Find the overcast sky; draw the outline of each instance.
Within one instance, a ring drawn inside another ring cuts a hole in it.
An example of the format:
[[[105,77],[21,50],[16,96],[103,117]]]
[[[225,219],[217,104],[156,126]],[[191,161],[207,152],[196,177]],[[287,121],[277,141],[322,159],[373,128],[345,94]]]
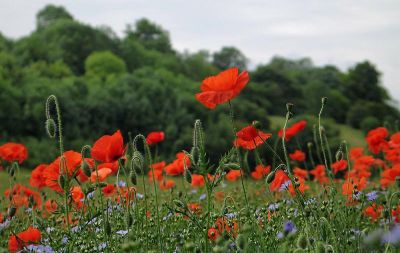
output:
[[[53,1],[33,0],[0,0],[0,31],[8,37],[17,38],[26,35],[35,29],[35,14],[48,3],[64,6],[78,20],[96,26],[105,24],[111,27],[117,34],[122,35],[126,25],[142,17],[146,17],[161,25],[170,32],[174,48],[182,51],[186,49],[192,52],[201,49],[215,51],[226,45],[236,46],[251,60],[251,66],[267,62],[275,55],[293,58],[310,57],[316,65],[334,64],[345,69],[360,61],[367,59],[376,64],[383,75],[382,84],[387,87],[394,98],[400,101],[400,0],[355,1],[345,0],[316,1],[283,0],[279,1],[261,0],[203,0],[199,1],[181,0],[64,0]]]

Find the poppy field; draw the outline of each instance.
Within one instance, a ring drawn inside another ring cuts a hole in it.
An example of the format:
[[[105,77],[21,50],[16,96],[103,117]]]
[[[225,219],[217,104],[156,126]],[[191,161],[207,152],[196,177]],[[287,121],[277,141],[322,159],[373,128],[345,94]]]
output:
[[[61,102],[53,94],[43,101],[45,108],[45,129],[59,155],[50,164],[39,164],[30,171],[28,183],[18,179],[20,173],[27,173],[23,163],[29,158],[29,151],[23,143],[5,142],[0,148],[0,172],[7,179],[1,183],[8,186],[2,194],[0,216],[0,252],[222,252],[400,252],[400,131],[394,127],[379,127],[369,131],[365,137],[365,147],[352,147],[343,139],[337,150],[332,150],[322,120],[330,98],[323,97],[315,122],[295,117],[292,103],[287,103],[285,121],[278,132],[264,129],[259,121],[248,122],[242,129],[238,127],[234,109],[235,99],[248,84],[250,77],[247,71],[240,72],[238,68],[230,68],[216,75],[205,78],[199,86],[200,91],[192,96],[209,111],[222,106],[228,108],[233,137],[230,150],[222,150],[218,160],[210,159],[207,149],[207,132],[214,130],[204,128],[201,119],[194,122],[191,148],[187,150],[176,150],[176,157],[161,161],[157,146],[168,138],[162,129],[147,133],[124,133],[119,130],[101,136],[93,143],[84,146],[79,150],[64,150],[64,124],[75,124],[71,122],[63,122]],[[313,131],[313,138],[305,140],[306,146],[299,143],[306,129]],[[262,157],[267,152],[272,159]],[[272,142],[272,136],[277,136],[276,141]]]

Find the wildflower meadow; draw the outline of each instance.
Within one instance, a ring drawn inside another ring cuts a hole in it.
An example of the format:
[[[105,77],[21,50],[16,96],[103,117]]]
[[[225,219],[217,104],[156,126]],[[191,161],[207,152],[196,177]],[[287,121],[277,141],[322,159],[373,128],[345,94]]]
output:
[[[69,109],[53,94],[43,98],[44,115],[43,126],[57,154],[49,164],[38,164],[27,174],[24,164],[30,152],[23,143],[5,142],[0,148],[2,185],[5,190],[2,194],[0,220],[1,252],[213,252],[337,252],[400,252],[400,132],[395,124],[375,128],[366,133],[364,146],[351,146],[343,139],[336,150],[332,150],[323,121],[324,113],[330,105],[330,98],[322,97],[319,112],[313,120],[300,118],[295,115],[296,104],[286,103],[285,119],[279,131],[271,131],[255,119],[239,129],[235,109],[241,105],[234,102],[248,86],[251,75],[246,71],[233,67],[203,79],[193,95],[206,113],[221,107],[227,108],[233,139],[227,141],[231,143],[229,150],[221,150],[219,159],[211,159],[207,149],[208,133],[214,130],[203,127],[201,119],[193,121],[191,149],[174,151],[177,156],[162,160],[158,148],[168,137],[162,128],[152,132],[140,133],[115,131],[107,133],[78,150],[65,150],[65,132],[71,122],[63,122],[63,113]],[[304,137],[307,130],[313,134]]]

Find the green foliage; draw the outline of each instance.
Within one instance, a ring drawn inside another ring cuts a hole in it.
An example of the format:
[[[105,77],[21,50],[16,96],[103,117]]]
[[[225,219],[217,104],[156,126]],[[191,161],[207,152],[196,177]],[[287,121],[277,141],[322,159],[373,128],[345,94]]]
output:
[[[224,70],[233,67],[237,67],[240,69],[246,69],[247,63],[248,60],[246,58],[240,50],[234,47],[223,47],[220,51],[213,54],[213,64],[220,69]]]
[[[43,100],[50,94],[56,94],[61,102],[67,137],[71,140],[82,138],[81,142],[93,140],[106,133],[112,133],[118,128],[127,132],[146,134],[154,130],[165,130],[167,138],[161,148],[165,155],[170,155],[190,144],[192,121],[197,118],[201,119],[205,128],[215,129],[209,135],[208,147],[210,158],[215,160],[229,144],[233,130],[229,127],[228,106],[222,105],[210,111],[197,102],[194,95],[198,92],[201,81],[208,76],[216,74],[221,70],[234,66],[246,69],[247,57],[235,47],[224,47],[218,52],[199,51],[178,53],[173,49],[168,32],[160,26],[146,19],[140,19],[132,26],[128,26],[124,35],[121,39],[107,26],[93,27],[75,20],[63,7],[48,5],[37,14],[38,29],[21,39],[11,40],[0,34],[0,106],[1,136],[21,140],[30,137],[40,140],[44,138]],[[269,115],[284,115],[286,102],[294,103],[294,115],[317,115],[322,97],[326,95],[329,99],[323,115],[340,123],[349,123],[352,127],[366,129],[372,126],[372,117],[381,122],[393,123],[399,116],[398,110],[391,105],[387,93],[379,83],[380,73],[370,62],[363,62],[346,72],[332,66],[316,67],[309,58],[294,60],[276,57],[268,63],[260,65],[250,73],[250,83],[232,103],[242,126],[248,125],[254,120],[260,120],[264,129],[269,130]]]
[[[85,67],[86,75],[91,76],[95,76],[103,79],[111,75],[118,75],[126,73],[126,66],[124,61],[120,58],[111,52],[107,51],[101,52],[95,52],[90,55],[85,61]]]
[[[51,5],[47,5],[37,13],[36,19],[37,27],[38,29],[42,29],[47,27],[56,21],[64,19],[71,20],[73,19],[72,15],[68,13],[64,7],[52,5],[50,4]]]

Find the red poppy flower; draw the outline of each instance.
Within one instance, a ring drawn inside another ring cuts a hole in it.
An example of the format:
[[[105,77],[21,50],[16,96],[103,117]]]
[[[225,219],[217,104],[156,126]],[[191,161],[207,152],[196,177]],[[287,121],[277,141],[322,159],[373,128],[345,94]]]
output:
[[[152,132],[147,135],[146,140],[147,144],[149,145],[153,145],[163,141],[165,137],[165,136],[164,132],[160,131],[161,132]]]
[[[238,68],[230,68],[230,69],[223,71],[217,75],[209,77],[203,80],[201,86],[201,93],[196,94],[196,99],[209,109],[214,109],[218,105],[226,102],[232,99],[238,95],[243,89],[249,81],[249,75],[247,71],[243,71],[240,75]]]
[[[151,164],[151,165],[149,166],[155,170],[160,170],[162,171],[166,165],[165,161],[161,161],[161,162]]]
[[[270,191],[275,191],[279,190],[283,183],[290,180],[289,178],[284,171],[280,170],[279,170],[277,171],[276,171],[274,180],[271,182],[270,187]]]
[[[152,182],[153,182],[153,171],[154,170],[154,179],[159,182],[163,180],[164,176],[163,178],[163,170],[157,170],[154,169],[152,170],[149,170],[148,175],[149,181]]]
[[[19,164],[23,163],[27,158],[28,156],[28,151],[26,147],[22,144],[9,142],[4,144],[0,146],[0,158],[4,160],[9,162],[18,161]]]
[[[290,127],[286,128],[285,142],[286,141],[288,141],[295,136],[300,132],[306,127],[307,123],[305,120],[302,120],[294,124]],[[278,133],[279,137],[283,138],[283,129],[281,129]]]
[[[230,170],[225,176],[226,180],[230,181],[232,182],[237,180],[241,175],[241,170]]]
[[[33,198],[34,203],[33,207],[36,208],[41,207],[42,203],[41,197],[39,193],[28,188],[20,184],[15,184],[13,188],[11,189],[6,189],[5,193],[4,194],[7,198],[11,199],[11,201],[15,206],[20,207],[24,206],[25,207],[29,207],[29,198]]]
[[[308,176],[308,171],[297,167],[295,167],[293,171],[294,175],[298,177],[299,178],[301,178],[306,179]]]
[[[63,192],[63,191],[58,182],[60,175],[60,167],[61,159],[59,156],[57,159],[44,169],[43,174],[45,178],[46,186],[54,190],[59,192]],[[72,176],[72,174],[76,169],[77,167],[81,165],[82,158],[80,153],[73,151],[69,151],[65,152],[63,156],[64,156],[66,168],[64,166],[63,169],[67,171],[68,171],[69,176]]]
[[[380,182],[383,188],[387,188],[390,184],[394,183],[396,179],[396,177],[400,177],[400,164],[396,164],[398,165],[394,165],[393,167],[382,172]]]
[[[311,188],[309,186],[305,184],[305,179],[301,177],[299,177],[298,181],[299,185],[297,189],[302,193],[303,193],[307,190]],[[293,186],[291,182],[290,183],[288,189],[289,193],[293,196],[297,195],[296,194],[295,188]]]
[[[184,173],[184,163],[186,162],[187,167],[191,166],[190,165],[190,159],[182,152],[180,152],[176,154],[176,158],[178,158],[172,162],[173,163],[167,165],[165,168],[166,173],[169,175],[176,176]]]
[[[198,214],[200,213],[202,208],[200,204],[196,203],[188,203],[187,205],[188,209],[194,213]]]
[[[252,150],[263,143],[266,140],[271,137],[271,134],[262,132],[251,125],[245,127],[239,131],[236,135],[237,137],[234,142],[235,146],[239,146],[245,149]]]
[[[354,160],[362,156],[363,156],[364,150],[364,148],[360,147],[355,147],[350,149],[350,159],[353,160]]]
[[[255,169],[251,174],[252,178],[256,180],[260,180],[270,172],[270,166],[263,166],[262,164],[258,164]]]
[[[9,238],[8,245],[9,251],[14,253],[20,250],[23,250],[26,246],[34,244],[40,242],[41,238],[41,233],[38,229],[31,227],[28,228],[28,229],[15,235],[11,235]]]
[[[97,172],[95,171],[92,172],[91,177],[91,182],[93,183],[99,181],[99,182],[103,182],[112,172],[113,171],[109,168],[100,168],[102,169],[98,169]]]
[[[159,185],[161,190],[167,190],[172,188],[175,187],[176,184],[174,180],[164,180],[162,181],[161,181]]]
[[[57,203],[55,202],[57,201],[51,200],[50,199],[45,202],[45,207],[46,211],[50,214],[56,211],[58,207]]]
[[[334,174],[336,174],[340,171],[342,171],[346,169],[348,165],[348,162],[346,160],[342,159],[342,160],[336,162],[332,164],[331,163],[331,167],[332,169]]]
[[[289,154],[290,159],[292,159],[292,160],[301,162],[305,160],[306,156],[305,153],[300,150],[295,150],[295,152],[291,154]]]
[[[196,187],[200,188],[204,186],[204,177],[202,175],[196,174],[192,174],[191,181],[191,185],[192,187]]]
[[[101,161],[105,163],[111,163],[116,161],[123,155],[124,151],[124,144],[122,135],[120,131],[118,130],[112,135],[105,135],[98,139],[93,145],[91,153],[93,158],[99,161]]]
[[[208,228],[208,237],[210,240],[215,241],[220,235],[218,230],[214,228],[210,228],[209,230]]]
[[[102,188],[102,193],[103,191],[104,196],[109,197],[113,195],[116,191],[116,186],[115,188],[114,184],[108,184],[108,185]]]
[[[358,191],[360,191],[366,188],[367,184],[367,179],[365,177],[358,179],[346,180],[342,186],[342,194],[346,196],[350,196],[348,197],[352,199],[353,191],[356,187]]]
[[[378,207],[375,203],[373,204],[365,209],[364,208],[364,212],[363,210],[364,215],[371,218],[374,223],[381,214],[383,209],[383,206],[379,205]]]
[[[77,207],[80,208],[83,204],[83,203],[85,196],[80,186],[73,186],[70,191],[71,193],[72,199]]]
[[[30,180],[29,182],[31,186],[41,189],[39,188],[46,186],[45,178],[43,174],[43,173],[45,169],[48,165],[46,164],[39,164],[33,171],[32,169]]]
[[[389,145],[386,139],[389,135],[389,133],[387,129],[383,127],[379,127],[377,128],[372,130],[368,132],[366,139],[370,151],[375,154],[379,154],[379,152],[387,148],[388,148]]]
[[[328,177],[326,175],[326,170],[324,165],[317,165],[314,169],[309,172],[314,176],[314,181],[317,181],[321,183],[321,184],[328,183],[329,181]]]
[[[391,212],[392,217],[394,218],[395,222],[400,223],[400,205],[398,205],[397,208],[393,208]]]

